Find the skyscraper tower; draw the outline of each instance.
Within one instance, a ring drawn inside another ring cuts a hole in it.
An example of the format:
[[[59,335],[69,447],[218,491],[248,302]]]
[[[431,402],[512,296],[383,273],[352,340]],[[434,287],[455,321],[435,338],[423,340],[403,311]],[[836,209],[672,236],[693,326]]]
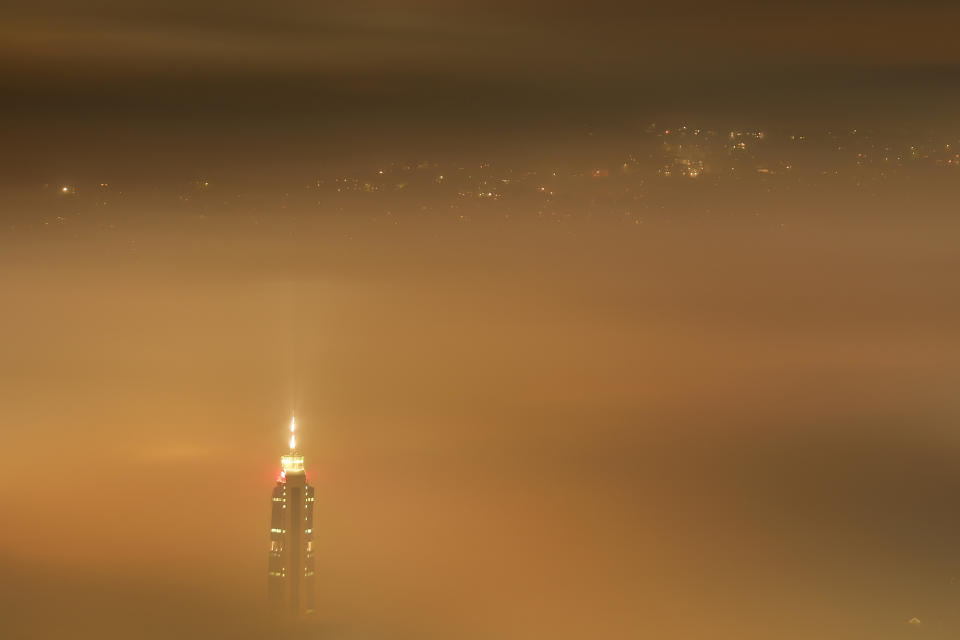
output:
[[[314,612],[315,602],[313,535],[315,492],[313,487],[307,484],[303,457],[296,448],[295,418],[291,418],[289,452],[281,457],[282,470],[272,493],[272,501],[268,584],[270,609],[277,615],[288,620],[294,620]]]

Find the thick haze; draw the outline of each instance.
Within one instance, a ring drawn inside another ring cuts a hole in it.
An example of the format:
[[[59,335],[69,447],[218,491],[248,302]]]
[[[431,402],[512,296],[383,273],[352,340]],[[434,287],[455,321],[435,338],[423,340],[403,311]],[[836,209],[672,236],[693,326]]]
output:
[[[917,615],[931,637],[952,637],[958,621],[957,414],[957,225],[932,205],[926,214],[899,221],[887,210],[867,224],[855,209],[820,211],[836,220],[737,222],[732,207],[718,220],[679,226],[506,225],[450,227],[437,223],[400,227],[275,220],[269,225],[120,227],[112,231],[6,233],[3,248],[2,472],[4,621],[11,637],[262,637],[268,499],[290,411],[296,410],[310,473],[319,488],[319,568],[323,637],[504,638],[663,635],[676,638],[901,638],[918,630],[906,622]]]
[[[960,58],[953,31],[960,15],[952,3],[656,4],[387,2],[232,4],[44,1],[4,7],[0,30],[0,470],[0,638],[274,638],[265,617],[270,496],[293,411],[310,478],[317,488],[318,618],[302,637],[439,640],[630,638],[749,640],[956,638],[960,631],[959,296],[960,131],[955,115]]]

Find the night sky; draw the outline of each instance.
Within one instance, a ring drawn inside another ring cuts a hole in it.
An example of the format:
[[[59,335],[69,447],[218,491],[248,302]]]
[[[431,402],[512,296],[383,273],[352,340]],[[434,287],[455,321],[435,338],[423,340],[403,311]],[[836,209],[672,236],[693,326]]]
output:
[[[960,403],[960,303],[956,282],[960,267],[960,53],[954,33],[960,10],[948,2],[661,3],[401,2],[300,3],[74,2],[40,0],[0,10],[0,638],[275,638],[265,611],[270,500],[292,413],[317,501],[318,616],[297,638],[432,639],[641,638],[748,640],[955,638],[960,631]]]
[[[60,158],[70,167],[164,169],[188,156],[200,173],[257,154],[272,166],[297,166],[319,155],[337,160],[356,153],[439,153],[468,148],[524,148],[529,140],[562,142],[585,132],[620,134],[623,128],[651,118],[720,118],[738,126],[815,123],[850,126],[952,123],[960,59],[952,34],[960,12],[949,2],[855,2],[719,3],[557,2],[549,4],[523,1],[498,3],[398,2],[307,3],[303,2],[204,4],[181,2],[35,2],[5,8],[0,34],[0,101],[7,170],[35,179]]]

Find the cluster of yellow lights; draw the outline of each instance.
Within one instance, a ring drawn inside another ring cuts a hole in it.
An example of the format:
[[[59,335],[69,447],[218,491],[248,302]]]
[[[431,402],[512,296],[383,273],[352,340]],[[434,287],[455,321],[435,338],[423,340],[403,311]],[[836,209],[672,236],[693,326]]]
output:
[[[291,455],[282,456],[281,461],[281,465],[285,473],[296,472],[300,472],[304,471],[304,457],[301,455]]]

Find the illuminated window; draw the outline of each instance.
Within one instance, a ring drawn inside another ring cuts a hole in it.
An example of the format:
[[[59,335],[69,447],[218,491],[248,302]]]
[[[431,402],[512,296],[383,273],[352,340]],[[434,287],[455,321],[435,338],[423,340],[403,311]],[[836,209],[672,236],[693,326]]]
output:
[[[286,472],[302,472],[304,469],[304,456],[291,454],[289,455],[282,456],[281,461],[282,468]]]

